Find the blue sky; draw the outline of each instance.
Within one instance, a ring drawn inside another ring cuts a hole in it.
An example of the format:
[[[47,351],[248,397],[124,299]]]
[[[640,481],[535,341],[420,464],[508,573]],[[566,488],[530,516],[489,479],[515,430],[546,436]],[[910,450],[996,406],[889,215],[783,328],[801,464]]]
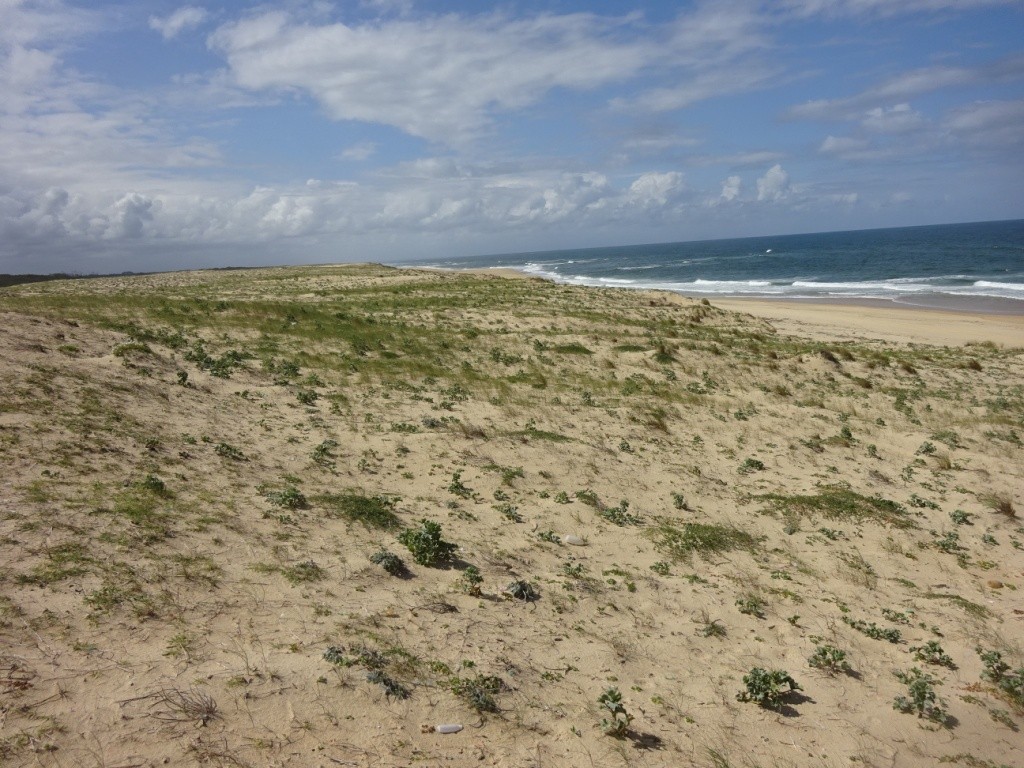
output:
[[[375,0],[288,2],[273,4],[0,0],[0,272],[99,272],[235,265],[404,259],[1024,217],[1024,5],[1018,0],[730,0],[686,3],[442,2]]]

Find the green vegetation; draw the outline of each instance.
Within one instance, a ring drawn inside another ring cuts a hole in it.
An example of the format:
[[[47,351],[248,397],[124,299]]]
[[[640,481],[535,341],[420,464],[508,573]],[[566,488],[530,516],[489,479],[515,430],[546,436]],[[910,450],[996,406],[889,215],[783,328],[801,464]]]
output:
[[[866,496],[843,487],[825,487],[815,495],[793,495],[767,494],[756,496],[757,500],[768,502],[769,508],[785,515],[816,516],[853,523],[869,522],[886,525],[900,529],[907,529],[917,527],[903,506],[893,501],[874,496]]]
[[[933,640],[927,642],[921,646],[913,646],[909,648],[916,661],[920,661],[930,664],[944,666],[951,668],[956,668],[953,660],[943,649],[939,642]]]
[[[359,523],[368,528],[391,530],[401,527],[401,521],[395,511],[396,503],[395,499],[382,495],[372,497],[357,493],[338,493],[336,494],[322,494],[313,498],[314,503],[324,510],[324,514],[330,518],[342,518]]]
[[[736,699],[743,702],[752,702],[769,709],[780,709],[786,699],[791,693],[802,690],[798,683],[786,672],[781,670],[768,670],[759,667],[751,668],[749,673],[743,676],[744,690],[737,694]]]
[[[280,507],[292,510],[308,508],[308,502],[304,494],[296,487],[292,485],[287,485],[283,489],[275,491],[271,490],[264,493],[264,496],[273,504]]]
[[[757,618],[764,618],[764,609],[766,605],[763,599],[754,595],[747,595],[736,600],[735,604],[740,613],[753,616]]]
[[[748,458],[743,461],[738,470],[740,474],[749,474],[766,469],[764,463],[759,460],[752,458]]]
[[[747,533],[731,527],[700,523],[685,523],[680,526],[672,523],[663,522],[648,532],[659,551],[675,562],[690,561],[695,553],[706,559],[714,555],[735,550],[754,551],[758,545],[757,538]]]
[[[895,644],[901,642],[902,636],[900,630],[895,628],[885,628],[877,626],[874,622],[868,622],[860,619],[854,620],[844,614],[842,621],[852,628],[873,639],[884,640]]]
[[[375,564],[379,565],[387,572],[392,575],[400,576],[406,573],[407,569],[404,563],[400,557],[384,549],[381,549],[370,556],[370,561]]]
[[[495,696],[505,690],[507,686],[499,677],[491,675],[477,675],[470,678],[452,677],[448,682],[450,690],[476,710],[481,713],[498,711],[498,705]]]
[[[847,659],[846,652],[829,645],[825,644],[817,647],[812,655],[809,657],[808,662],[811,667],[822,670],[832,675],[850,671],[850,667]]]
[[[600,504],[597,509],[599,516],[613,524],[622,527],[632,525],[640,525],[642,521],[639,516],[629,512],[630,503],[626,500],[622,500],[617,507],[606,507]]]
[[[904,713],[916,713],[919,718],[924,718],[939,723],[945,722],[947,716],[943,703],[935,691],[935,686],[941,684],[939,680],[915,667],[908,672],[896,672],[897,679],[908,687],[905,695],[898,696],[894,701],[893,708]]]
[[[320,581],[327,577],[327,572],[313,560],[308,560],[292,566],[282,568],[281,572],[289,582],[295,585],[303,583]]]
[[[981,658],[983,666],[982,678],[995,684],[998,691],[1017,707],[1024,709],[1024,664],[1014,670],[1003,660],[1002,653],[998,651],[985,651],[979,646],[977,652]]]
[[[420,522],[420,527],[403,530],[398,537],[399,542],[408,548],[414,559],[418,564],[430,567],[434,567],[450,563],[457,549],[457,545],[443,540],[441,533],[441,526],[437,523],[424,518]]]
[[[609,687],[598,699],[598,703],[601,707],[604,715],[601,721],[601,728],[604,733],[615,738],[624,738],[634,717],[625,709],[622,700],[622,695],[616,687]]]
[[[463,571],[460,577],[460,587],[462,591],[471,596],[479,596],[481,593],[481,585],[483,581],[483,577],[476,566],[468,565]]]

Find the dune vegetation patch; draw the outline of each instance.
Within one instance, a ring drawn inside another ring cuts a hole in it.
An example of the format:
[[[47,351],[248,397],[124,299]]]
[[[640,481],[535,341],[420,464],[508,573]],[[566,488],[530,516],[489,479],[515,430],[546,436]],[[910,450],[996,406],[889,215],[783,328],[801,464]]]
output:
[[[801,494],[787,495],[774,493],[757,495],[754,499],[768,503],[768,508],[785,516],[794,515],[825,519],[856,524],[871,523],[889,526],[900,529],[917,528],[917,524],[904,506],[894,501],[877,496],[867,496],[843,487],[828,487],[820,490],[815,494]]]

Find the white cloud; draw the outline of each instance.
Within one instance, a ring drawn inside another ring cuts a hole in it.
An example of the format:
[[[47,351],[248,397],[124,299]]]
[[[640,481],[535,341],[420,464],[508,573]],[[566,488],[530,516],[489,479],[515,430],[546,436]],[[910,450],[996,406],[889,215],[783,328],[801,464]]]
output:
[[[828,135],[819,148],[819,152],[826,154],[843,155],[861,151],[867,148],[868,144],[865,140],[851,137],[839,137]]]
[[[113,205],[120,228],[110,235],[131,238],[138,238],[142,236],[145,223],[153,220],[153,213],[154,203],[153,199],[135,192],[131,192],[126,194]]]
[[[220,27],[210,38],[210,47],[224,56],[237,83],[252,90],[294,90],[312,95],[334,119],[372,122],[393,125],[410,134],[442,142],[459,143],[486,129],[493,114],[533,105],[553,88],[588,89],[629,79],[651,60],[650,46],[639,40],[624,42],[615,34],[624,22],[583,14],[512,19],[497,15],[467,18],[452,15],[416,21],[392,20],[365,26],[302,23],[284,12],[268,12]]]
[[[780,201],[788,195],[790,190],[789,176],[780,164],[775,164],[765,174],[756,181],[758,201],[766,201],[773,202]]]
[[[976,101],[951,110],[938,121],[929,121],[905,104],[889,108],[876,108],[865,113],[861,121],[862,135],[842,136],[828,135],[819,147],[819,153],[855,162],[898,162],[932,153],[940,153],[946,159],[965,151],[975,154],[1003,155],[1024,143],[1024,133],[1020,130],[1024,122],[1024,100],[1011,101]]]
[[[705,155],[688,158],[690,164],[698,166],[709,166],[724,165],[736,168],[748,166],[762,166],[767,163],[775,162],[784,158],[784,153],[772,151],[761,150],[720,155]]]
[[[651,112],[666,112],[684,108],[705,99],[758,89],[782,71],[776,63],[766,60],[763,54],[773,46],[767,34],[768,18],[749,2],[700,2],[692,12],[680,14],[670,27],[668,39],[650,41],[649,53],[653,62],[671,73],[670,84],[647,89],[634,96],[613,99],[611,105],[621,111],[641,110]]]
[[[63,43],[92,32],[100,28],[103,16],[99,12],[70,6],[58,0],[1,0],[0,5],[0,50],[17,46],[32,47],[44,44]]]
[[[859,199],[859,194],[855,192],[851,193],[844,193],[827,195],[823,198],[833,203],[851,206],[856,204]]]
[[[659,153],[675,149],[692,147],[700,145],[701,141],[696,138],[674,135],[642,136],[627,140],[623,146],[627,149],[642,153]]]
[[[723,182],[720,199],[729,202],[736,200],[739,196],[741,192],[741,177],[737,175],[731,175]]]
[[[256,91],[307,93],[319,102],[334,120],[354,120],[392,125],[412,135],[456,146],[485,132],[497,114],[529,108],[556,89],[589,90],[629,81],[643,74],[662,84],[626,97],[611,98],[611,106],[623,111],[665,112],[681,109],[701,100],[761,88],[783,72],[780,64],[767,60],[769,17],[747,1],[702,4],[659,27],[644,26],[639,15],[615,18],[583,13],[512,18],[500,14],[380,19],[373,23],[353,24],[313,22],[284,11],[269,11],[221,26],[209,39],[210,48],[224,57],[237,85]]]
[[[857,116],[859,112],[879,102],[905,98],[953,86],[969,84],[981,76],[980,71],[964,68],[936,66],[909,71],[891,78],[854,96],[840,99],[811,101],[791,108],[789,112],[791,117],[803,119],[845,120]]]
[[[663,207],[683,189],[683,174],[673,171],[671,172],[652,172],[644,173],[631,184],[629,190],[629,197],[630,201],[645,207]]]
[[[782,6],[800,15],[805,16],[822,14],[840,16],[868,15],[889,16],[919,12],[962,11],[980,7],[1002,5],[1012,5],[1015,0],[784,0]]]
[[[933,147],[934,143],[933,137],[915,134],[909,139],[904,137],[898,142],[881,142],[869,140],[863,137],[845,136],[837,137],[829,134],[819,147],[819,153],[836,157],[849,162],[896,161],[922,152]]]
[[[165,40],[173,39],[186,30],[196,28],[206,20],[209,14],[204,8],[195,6],[184,6],[165,17],[150,16],[149,21],[150,28],[160,33]]]
[[[1010,146],[1024,144],[1024,99],[1014,101],[977,101],[952,111],[943,122],[943,126],[946,130],[976,146],[995,150]]]
[[[5,59],[0,60],[0,82],[12,89],[20,90],[37,84],[43,81],[48,80],[57,62],[57,58],[53,54],[37,49],[14,45],[9,51]]]
[[[380,176],[373,184],[311,179],[300,184],[246,189],[189,184],[151,184],[146,188],[118,188],[108,181],[101,187],[80,186],[74,193],[56,187],[39,194],[0,193],[0,263],[28,253],[33,242],[68,251],[105,248],[142,239],[150,243],[175,244],[179,247],[271,243],[283,238],[392,237],[446,232],[467,235],[489,232],[530,231],[557,225],[586,231],[613,221],[632,225],[674,211],[684,187],[682,173],[651,171],[616,186],[601,172],[573,173],[547,171],[486,173],[451,167],[442,157],[434,166],[448,175],[427,175],[410,167],[411,175]]]
[[[676,50],[674,55],[691,64],[719,63],[731,60],[750,51],[769,47],[769,39],[765,31],[769,19],[754,4],[740,0],[716,0],[712,2],[697,3],[692,13],[679,15],[671,27],[671,46]]]
[[[758,89],[779,75],[781,70],[776,66],[750,63],[730,66],[691,74],[680,78],[683,82],[674,85],[646,90],[636,97],[614,99],[611,106],[620,111],[639,109],[650,112],[665,112],[684,108],[706,99]]]
[[[919,129],[925,122],[923,116],[918,112],[914,110],[906,102],[888,108],[878,107],[867,111],[861,122],[864,128],[870,131],[889,134],[904,133]]]
[[[119,196],[154,182],[154,176],[170,171],[210,165],[218,159],[218,151],[211,142],[192,138],[181,140],[162,124],[153,120],[146,99],[134,98],[64,66],[60,56],[82,31],[96,28],[99,17],[80,13],[52,0],[47,2],[0,3],[0,18],[18,30],[11,43],[11,30],[0,25],[0,180],[19,192],[22,203],[40,190],[58,186],[73,193],[81,188],[117,190]],[[129,229],[135,231],[139,211],[127,211]]]
[[[346,148],[339,154],[339,158],[345,160],[360,161],[364,161],[370,158],[376,153],[378,146],[375,142],[366,141],[354,144]]]
[[[789,118],[820,120],[847,120],[860,118],[865,110],[876,109],[880,103],[900,105],[909,98],[934,91],[983,83],[1014,81],[1024,77],[1024,56],[1014,55],[973,67],[932,66],[910,70],[894,75],[859,93],[845,98],[812,100],[789,108],[788,113]]]

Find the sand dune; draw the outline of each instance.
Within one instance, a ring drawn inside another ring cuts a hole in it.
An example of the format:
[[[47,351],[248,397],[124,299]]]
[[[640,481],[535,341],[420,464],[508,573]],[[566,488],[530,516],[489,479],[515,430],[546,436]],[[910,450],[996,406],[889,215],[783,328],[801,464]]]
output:
[[[998,766],[1019,764],[1024,702],[1024,532],[1020,520],[1024,435],[1024,363],[1019,318],[691,300],[665,294],[589,289],[504,277],[360,265],[172,274],[20,286],[0,292],[0,457],[0,760],[4,765],[461,766]]]

